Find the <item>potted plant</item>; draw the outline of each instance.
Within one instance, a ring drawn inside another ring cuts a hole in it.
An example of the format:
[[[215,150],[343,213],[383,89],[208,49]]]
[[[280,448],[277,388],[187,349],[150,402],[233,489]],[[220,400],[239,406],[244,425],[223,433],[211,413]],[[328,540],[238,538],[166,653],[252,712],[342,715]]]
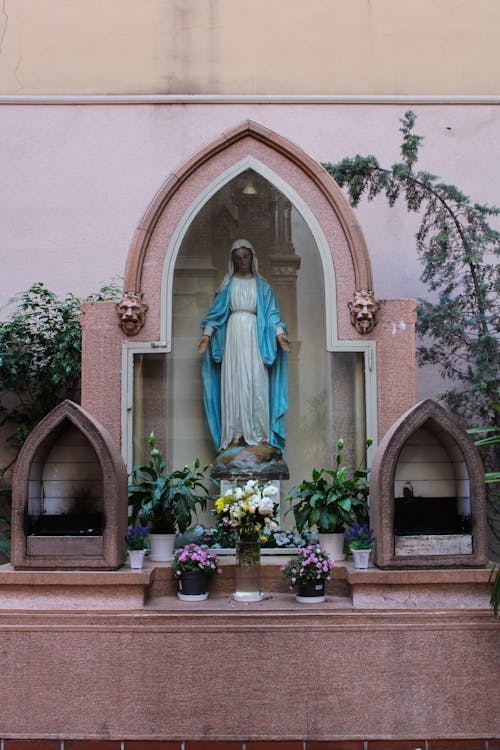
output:
[[[164,561],[172,559],[175,536],[177,532],[183,533],[190,524],[197,507],[206,508],[208,491],[203,483],[206,479],[205,473],[210,466],[201,467],[199,459],[195,459],[192,466],[187,465],[182,469],[167,471],[163,457],[157,447],[154,432],[149,435],[148,442],[151,449],[149,464],[133,468],[132,474],[132,484],[129,485],[128,492],[130,516],[134,522],[140,521],[150,526],[151,561]]]
[[[188,544],[181,549],[175,550],[173,556],[172,569],[179,583],[178,597],[182,600],[189,601],[206,600],[208,596],[208,580],[210,576],[221,573],[215,552],[208,550],[206,546],[201,546],[194,544]]]
[[[369,493],[368,469],[358,469],[353,471],[343,463],[344,440],[340,438],[337,443],[336,469],[313,469],[311,480],[304,480],[293,487],[287,500],[291,502],[297,528],[300,533],[305,528],[318,527],[320,545],[328,551],[333,560],[345,560],[343,549],[344,540],[343,533],[346,526],[358,521],[364,521],[368,516],[368,507],[367,500]],[[370,446],[373,441],[369,438],[366,442],[366,447]]]
[[[297,601],[304,603],[319,603],[325,601],[325,583],[330,579],[334,564],[329,555],[318,545],[314,544],[306,547],[299,548],[295,557],[291,558],[281,569],[288,579],[292,587],[297,586],[298,590],[296,597]]]
[[[372,529],[369,528],[368,524],[361,525],[355,522],[352,526],[347,528],[344,537],[353,556],[355,568],[359,568],[364,569],[368,568],[369,557],[375,540]]]
[[[128,552],[130,569],[142,569],[146,550],[149,527],[137,524],[129,527],[125,540]]]

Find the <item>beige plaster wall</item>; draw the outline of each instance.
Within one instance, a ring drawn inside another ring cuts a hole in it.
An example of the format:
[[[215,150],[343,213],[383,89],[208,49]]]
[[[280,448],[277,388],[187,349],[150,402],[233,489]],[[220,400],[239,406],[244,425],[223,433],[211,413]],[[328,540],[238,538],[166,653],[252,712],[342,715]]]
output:
[[[495,0],[425,0],[419,4],[390,0],[269,0],[105,0],[4,0],[0,13],[0,92],[4,94],[215,93],[445,94],[498,94],[497,72],[500,64],[500,4]]]

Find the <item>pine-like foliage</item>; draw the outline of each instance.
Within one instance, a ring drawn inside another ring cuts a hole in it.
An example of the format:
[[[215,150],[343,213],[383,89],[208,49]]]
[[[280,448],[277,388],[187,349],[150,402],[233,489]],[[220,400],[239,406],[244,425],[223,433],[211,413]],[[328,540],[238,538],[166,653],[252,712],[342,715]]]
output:
[[[499,414],[491,408],[498,399],[499,376],[500,290],[500,276],[497,258],[500,252],[500,234],[490,226],[489,219],[500,214],[500,208],[475,203],[456,187],[442,182],[434,174],[416,169],[422,137],[414,134],[415,114],[408,110],[402,120],[401,161],[388,168],[382,168],[374,156],[346,158],[336,164],[327,163],[323,165],[341,187],[345,187],[352,205],[356,207],[363,196],[371,200],[380,194],[384,194],[392,207],[398,199],[404,200],[409,211],[420,213],[421,222],[416,237],[416,248],[423,266],[421,278],[431,293],[432,301],[419,299],[417,327],[422,341],[417,353],[419,364],[437,365],[442,376],[452,381],[450,389],[441,395],[451,409],[469,424],[496,424]]]

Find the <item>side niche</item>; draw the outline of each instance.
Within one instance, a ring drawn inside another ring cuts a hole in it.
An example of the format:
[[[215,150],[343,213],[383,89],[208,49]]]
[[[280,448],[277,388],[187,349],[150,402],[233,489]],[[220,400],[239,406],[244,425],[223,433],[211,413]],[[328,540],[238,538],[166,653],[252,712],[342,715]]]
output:
[[[70,401],[65,401],[53,410],[40,422],[27,439],[18,457],[13,479],[12,563],[15,568],[86,568],[115,569],[124,562],[124,539],[127,523],[127,476],[124,464],[108,432],[85,409]]]
[[[477,450],[465,429],[448,410],[434,400],[429,399],[420,403],[402,415],[385,435],[377,450],[372,468],[370,486],[370,513],[376,536],[375,563],[382,568],[484,566],[487,562],[487,533],[484,470]]]

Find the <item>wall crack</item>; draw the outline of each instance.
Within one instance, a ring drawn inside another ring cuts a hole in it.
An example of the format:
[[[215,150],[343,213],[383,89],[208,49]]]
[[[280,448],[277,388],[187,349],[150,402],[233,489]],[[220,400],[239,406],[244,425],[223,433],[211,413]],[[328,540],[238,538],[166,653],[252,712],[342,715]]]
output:
[[[2,0],[2,13],[4,17],[5,21],[0,37],[0,56],[3,51],[3,46],[6,34],[9,21],[9,17],[6,10],[6,4],[7,0]]]

